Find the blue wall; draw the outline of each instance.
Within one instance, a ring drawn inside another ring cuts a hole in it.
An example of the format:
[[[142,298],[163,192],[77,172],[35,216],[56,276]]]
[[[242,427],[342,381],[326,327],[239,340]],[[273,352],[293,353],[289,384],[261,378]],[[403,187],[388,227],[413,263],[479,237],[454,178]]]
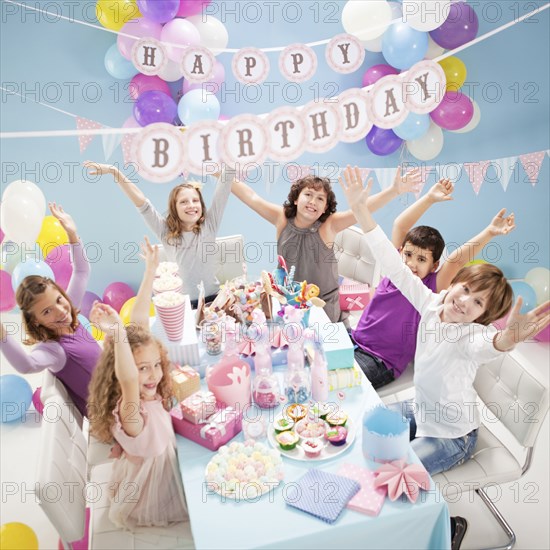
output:
[[[1,62],[3,86],[22,94],[23,98],[2,94],[2,131],[64,130],[76,128],[72,117],[36,104],[33,100],[49,103],[59,109],[118,128],[132,112],[132,104],[127,96],[127,81],[116,81],[106,73],[103,62],[104,53],[115,40],[115,35],[11,6],[2,2]],[[482,119],[476,130],[467,134],[445,133],[445,145],[441,155],[428,164],[449,164],[506,157],[549,148],[549,10],[544,11],[531,22],[522,22],[458,54],[469,70],[465,89],[480,105]],[[100,294],[107,284],[116,280],[128,282],[137,289],[143,268],[134,256],[135,244],[148,232],[131,204],[108,176],[100,180],[88,177],[79,164],[86,159],[105,161],[100,137],[96,137],[82,156],[75,136],[58,138],[6,139],[1,141],[2,189],[13,180],[25,178],[37,182],[49,200],[60,202],[75,217],[83,240],[95,256],[89,289]],[[502,206],[516,213],[517,229],[491,249],[489,257],[512,278],[520,278],[534,266],[549,266],[549,160],[546,156],[536,186],[530,184],[523,169],[518,165],[505,193],[498,181],[486,181],[477,197],[465,173],[457,181],[453,202],[437,205],[421,221],[439,228],[448,242],[462,242],[485,226]],[[224,22],[230,35],[229,47],[268,47],[326,39],[343,32],[339,17],[345,2],[280,2],[276,5],[262,2],[234,2],[213,0],[210,11]],[[380,54],[367,53],[363,69],[345,77],[330,70],[324,61],[324,47],[316,47],[320,67],[313,79],[301,86],[299,100],[291,98],[277,67],[277,53],[269,54],[272,69],[268,78],[276,92],[270,97],[268,85],[261,85],[259,101],[249,101],[231,73],[231,53],[218,56],[226,68],[227,81],[220,95],[223,114],[263,113],[285,104],[300,106],[317,97],[318,91],[332,93],[359,86],[365,69],[384,60]],[[274,242],[274,229],[231,197],[219,234],[244,233],[246,243],[257,242],[266,254],[256,259],[257,248],[248,248],[249,271],[254,274],[270,265],[265,243]],[[372,168],[396,166],[403,160],[416,160],[400,150],[387,158],[371,155],[363,141],[353,144],[343,144],[322,155],[306,154],[296,161],[303,164],[355,164]],[[474,4],[480,20],[480,36],[545,2],[503,0]],[[31,2],[46,7],[51,11],[91,21],[95,2],[56,1]],[[277,169],[273,181],[265,175],[254,185],[268,199],[282,204],[290,185]],[[138,178],[139,185],[160,211],[165,209],[171,184],[156,185]],[[396,200],[375,215],[385,230],[390,232],[392,221],[415,197],[409,196]],[[123,164],[119,147],[109,161]],[[206,183],[205,192],[208,205],[212,192],[212,183]],[[336,190],[342,209],[345,202],[340,192]],[[425,186],[434,182],[433,174]]]

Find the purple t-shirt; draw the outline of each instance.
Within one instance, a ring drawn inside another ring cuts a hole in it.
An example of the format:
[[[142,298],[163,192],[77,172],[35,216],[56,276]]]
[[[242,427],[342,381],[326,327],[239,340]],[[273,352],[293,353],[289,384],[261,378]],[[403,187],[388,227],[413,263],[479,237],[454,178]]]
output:
[[[382,360],[388,369],[392,369],[396,378],[404,371],[406,367],[414,358],[416,347],[416,338],[420,317],[419,313],[386,276],[380,282],[373,297],[361,317],[356,329],[352,333],[355,342],[364,350]],[[436,292],[437,284],[437,273],[429,273],[422,281],[431,291]]]

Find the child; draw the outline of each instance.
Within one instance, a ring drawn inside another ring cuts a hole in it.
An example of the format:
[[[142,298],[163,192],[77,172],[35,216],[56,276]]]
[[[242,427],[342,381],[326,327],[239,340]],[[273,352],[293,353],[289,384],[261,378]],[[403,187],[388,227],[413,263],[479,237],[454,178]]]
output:
[[[434,294],[402,261],[399,254],[372,217],[367,202],[371,181],[364,190],[358,170],[340,183],[366,236],[370,248],[382,264],[382,268],[394,284],[420,313],[420,320],[415,358],[415,402],[403,412],[411,421],[412,448],[431,475],[450,469],[470,458],[475,447],[480,420],[478,411],[471,408],[477,397],[473,384],[478,366],[513,348],[517,344],[550,324],[549,301],[525,314],[520,313],[522,302],[521,296],[512,308],[513,291],[500,270],[491,264],[478,264],[462,268],[453,279],[448,290]],[[498,331],[491,323],[507,314],[511,310],[505,329]],[[453,415],[443,414],[447,407],[452,407]]]
[[[48,369],[63,383],[78,410],[85,416],[89,381],[102,349],[77,319],[78,309],[85,292],[90,270],[82,245],[78,237],[76,226],[71,216],[54,203],[49,203],[50,211],[58,220],[67,233],[69,240],[71,257],[73,262],[73,272],[66,292],[51,279],[34,275],[25,277],[16,292],[16,299],[23,316],[23,321],[27,337],[24,343],[28,345],[37,344],[30,353],[26,353],[14,337],[9,336],[4,326],[0,324],[0,350],[16,370],[23,374],[37,372]]]
[[[420,315],[409,301],[388,278],[384,277],[380,282],[372,299],[364,311],[352,336],[356,344],[355,359],[376,390],[399,377],[414,357],[416,345],[416,337]],[[396,220],[393,227],[392,240],[394,247],[399,249],[403,263],[433,292],[440,292],[447,288],[462,266],[474,258],[493,237],[508,233],[515,228],[513,214],[504,217],[505,209],[501,210],[484,230],[452,253],[438,270],[439,261],[444,248],[444,240],[436,229],[426,226],[420,226],[410,229],[423,213],[433,204],[452,199],[453,186],[449,180],[440,180],[421,198],[403,212]],[[345,174],[348,181],[353,175],[349,169]]]
[[[213,300],[218,290],[218,283],[215,277],[216,264],[210,250],[205,248],[206,244],[215,243],[216,235],[228,198],[235,172],[228,169],[221,176],[221,185],[217,186],[210,210],[207,212],[199,186],[192,183],[182,183],[173,188],[169,196],[167,216],[163,218],[139,188],[114,166],[85,161],[84,166],[88,168],[91,175],[100,175],[111,174],[116,182],[135,205],[149,227],[162,243],[168,257],[177,262],[183,283],[183,293],[188,294],[195,308],[198,295],[198,285],[203,280],[207,302]]]
[[[277,253],[285,258],[287,264],[295,266],[294,280],[299,281],[305,280],[318,286],[321,292],[319,297],[326,302],[325,311],[332,322],[338,322],[340,318],[339,296],[337,262],[333,249],[335,235],[355,223],[355,217],[351,210],[336,212],[337,203],[329,179],[310,175],[296,181],[291,187],[288,197],[283,206],[268,202],[259,196],[247,185],[235,179],[231,190],[237,197],[261,216],[276,227],[277,243]],[[376,211],[397,195],[415,190],[420,181],[420,172],[416,168],[403,175],[398,169],[392,186],[369,199],[371,208]]]

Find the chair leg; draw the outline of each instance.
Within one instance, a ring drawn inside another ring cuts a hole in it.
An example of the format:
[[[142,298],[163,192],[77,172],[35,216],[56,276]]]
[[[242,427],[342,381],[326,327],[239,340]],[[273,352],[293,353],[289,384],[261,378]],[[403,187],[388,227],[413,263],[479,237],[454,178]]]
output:
[[[496,547],[491,547],[491,550],[511,550],[514,546],[516,542],[516,536],[510,525],[507,522],[483,488],[480,488],[475,490],[492,514],[506,534],[508,538],[508,544]]]

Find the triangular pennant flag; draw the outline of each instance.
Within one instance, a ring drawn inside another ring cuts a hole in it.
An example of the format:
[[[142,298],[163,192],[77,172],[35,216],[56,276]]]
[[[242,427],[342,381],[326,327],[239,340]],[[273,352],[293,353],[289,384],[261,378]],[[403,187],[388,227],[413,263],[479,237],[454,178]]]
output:
[[[499,159],[495,159],[490,162],[494,167],[495,171],[497,175],[500,179],[501,185],[504,191],[506,191],[511,176],[514,170],[515,165],[517,161],[517,156],[508,157]]]
[[[311,173],[311,167],[307,165],[300,165],[291,163],[286,166],[287,178],[290,182],[294,182],[302,178]]]
[[[527,175],[532,185],[535,186],[538,180],[538,176],[541,168],[543,159],[544,159],[545,151],[541,151],[539,152],[531,153],[520,155],[520,160]]]
[[[476,195],[478,195],[483,181],[486,169],[490,161],[477,161],[479,162],[465,163],[463,165],[467,172],[473,188]]]
[[[395,168],[378,168],[373,170],[376,175],[381,189],[383,190],[389,188],[393,182],[395,178],[396,170]]]
[[[115,150],[121,142],[123,135],[121,134],[103,134],[102,137],[102,142],[105,161],[109,160]]]
[[[134,138],[136,134],[131,133],[129,134],[124,134],[124,135],[121,141],[121,148],[122,148],[124,164],[128,164],[132,162],[131,155],[132,143]]]
[[[99,129],[103,127],[100,123],[92,120],[80,117],[76,117],[76,126],[78,130]],[[83,153],[89,145],[93,139],[93,135],[85,135],[79,135],[79,139],[80,153]]]
[[[550,150],[549,148],[546,152],[547,155],[550,156]]]
[[[434,166],[429,166],[421,165],[420,168],[421,174],[421,178],[419,186],[417,192],[414,193],[414,194],[417,200],[421,194],[426,182],[428,177],[433,170],[434,170]]]

